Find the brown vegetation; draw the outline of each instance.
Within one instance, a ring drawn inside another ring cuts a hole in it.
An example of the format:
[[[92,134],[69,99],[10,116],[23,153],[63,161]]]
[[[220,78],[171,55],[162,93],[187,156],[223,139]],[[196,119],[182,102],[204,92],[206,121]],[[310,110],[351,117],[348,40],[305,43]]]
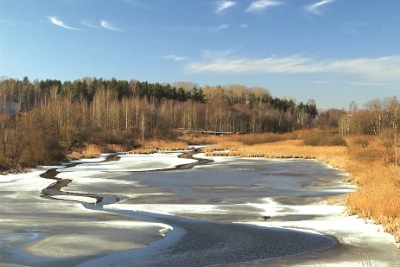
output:
[[[188,148],[188,143],[184,141],[170,140],[162,140],[156,139],[158,140],[153,140],[143,141],[139,142],[139,147],[133,150],[129,151],[129,153],[134,154],[144,154],[155,153],[161,151],[187,150]]]

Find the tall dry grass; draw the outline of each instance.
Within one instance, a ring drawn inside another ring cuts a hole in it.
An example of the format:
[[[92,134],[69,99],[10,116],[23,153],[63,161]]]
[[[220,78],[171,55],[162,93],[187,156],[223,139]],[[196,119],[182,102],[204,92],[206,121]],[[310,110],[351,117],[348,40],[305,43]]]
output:
[[[146,154],[155,153],[159,151],[167,151],[180,150],[184,150],[188,149],[188,144],[186,141],[180,140],[146,140],[148,141],[143,141],[139,144],[139,148],[129,151],[129,153],[134,154]]]
[[[302,140],[286,140],[273,143],[260,144],[249,146],[244,145],[237,142],[228,142],[226,141],[206,148],[205,151],[207,156],[216,155],[220,155],[244,157],[260,157],[273,159],[280,158],[292,158],[313,159],[327,163],[338,168],[345,168],[349,159],[344,156],[347,152],[348,148],[342,146],[330,147],[326,147],[304,146]],[[221,151],[225,151],[222,154]]]
[[[281,134],[265,133],[243,134],[222,135],[206,134],[190,134],[180,137],[186,141],[190,144],[219,144],[222,142],[239,142],[243,145],[251,145],[268,143],[272,143],[280,141],[289,140],[302,140],[306,137],[315,134],[315,130],[301,130],[294,132]]]
[[[121,152],[125,151],[124,147],[120,145],[116,144],[108,144],[102,145],[90,144],[86,144],[83,148],[77,149],[68,154],[67,157],[68,160],[74,160],[81,159],[94,158],[99,157],[101,153],[114,153]]]

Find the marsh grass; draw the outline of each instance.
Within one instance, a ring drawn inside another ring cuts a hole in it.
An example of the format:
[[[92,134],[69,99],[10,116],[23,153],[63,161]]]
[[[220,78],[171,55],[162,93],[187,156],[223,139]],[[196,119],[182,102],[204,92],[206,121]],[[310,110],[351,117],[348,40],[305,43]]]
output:
[[[92,144],[88,144],[90,145],[86,145],[81,149],[72,151],[72,152],[67,155],[67,159],[72,160],[81,159],[94,158],[99,157],[102,151],[101,152],[101,147],[98,145]]]
[[[116,144],[107,144],[101,145],[91,144],[87,144],[81,148],[73,151],[67,155],[67,159],[70,160],[82,159],[93,158],[99,157],[101,153],[113,153],[122,152],[126,150],[123,146]]]
[[[161,151],[185,150],[188,149],[188,144],[186,141],[178,140],[150,140],[148,141],[144,141],[139,143],[139,147],[133,150],[129,151],[130,154],[148,154],[155,153]]]
[[[325,133],[318,133],[318,134],[307,136],[304,140],[304,144],[310,146],[346,146],[346,142],[341,136],[337,135],[333,135]]]
[[[359,147],[366,148],[368,146],[370,141],[369,138],[363,137],[358,137],[353,140],[353,144],[356,146],[361,146]]]
[[[219,144],[222,142],[238,142],[242,145],[252,145],[269,143],[273,143],[288,140],[301,140],[316,133],[312,130],[302,130],[294,132],[281,134],[266,133],[244,134],[222,135],[211,135],[213,134],[206,135],[194,134],[186,135],[181,138],[186,141],[190,144]]]

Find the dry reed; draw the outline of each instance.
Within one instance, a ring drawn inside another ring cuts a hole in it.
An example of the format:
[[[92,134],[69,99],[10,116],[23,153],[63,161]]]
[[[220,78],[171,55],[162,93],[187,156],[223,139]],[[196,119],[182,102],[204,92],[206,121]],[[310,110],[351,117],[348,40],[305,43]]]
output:
[[[155,153],[159,151],[167,151],[180,150],[184,150],[188,149],[188,145],[186,141],[181,141],[161,140],[151,140],[147,141],[144,141],[141,143],[139,148],[129,151],[129,153],[134,154],[148,154]]]
[[[94,158],[99,157],[101,153],[114,153],[121,152],[125,151],[124,147],[120,145],[116,144],[94,145],[96,144],[87,144],[82,148],[78,150],[75,150],[68,154],[67,157],[68,160],[74,160],[81,159]]]
[[[101,152],[101,148],[99,145],[89,144],[82,149],[73,151],[67,155],[67,159],[72,160],[90,158],[95,158],[100,156]]]

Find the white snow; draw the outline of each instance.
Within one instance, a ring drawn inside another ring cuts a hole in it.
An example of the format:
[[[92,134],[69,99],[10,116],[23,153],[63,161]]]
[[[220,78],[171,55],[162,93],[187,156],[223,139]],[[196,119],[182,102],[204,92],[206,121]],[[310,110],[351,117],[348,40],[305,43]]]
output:
[[[140,154],[119,155],[120,159],[116,161],[98,162],[95,161],[93,162],[82,161],[82,163],[75,166],[76,167],[65,168],[58,171],[63,172],[73,172],[78,170],[87,172],[88,171],[116,172],[125,172],[150,171],[166,169],[173,168],[178,165],[192,163],[197,161],[193,159],[178,158],[179,153],[165,154],[157,153],[155,154],[144,155]]]
[[[98,201],[97,200],[96,198],[82,196],[66,195],[53,195],[55,196],[51,196],[51,198],[61,200],[73,201],[82,202],[93,204],[94,204]]]
[[[255,203],[249,203],[245,205],[262,208],[266,211],[260,213],[260,217],[266,215],[273,217],[266,221],[255,221],[246,223],[260,226],[275,227],[305,231],[312,231],[335,237],[341,243],[353,246],[359,248],[360,253],[370,250],[370,261],[376,266],[388,266],[388,262],[394,262],[400,253],[395,251],[395,240],[393,236],[384,232],[383,226],[374,224],[370,221],[367,221],[356,216],[348,216],[346,212],[346,207],[341,205],[330,205],[325,202],[309,205],[286,205],[280,204],[269,198],[264,198],[265,204]],[[360,266],[361,256],[356,255],[353,260],[334,261],[333,263],[321,261],[324,266]],[[309,215],[314,217],[309,219],[289,220],[279,219],[280,216],[286,216],[293,215],[305,216]],[[374,255],[373,250],[378,250]]]
[[[337,238],[338,242],[362,249],[371,249],[371,258],[377,256],[378,260],[372,259],[374,266],[388,266],[388,260],[396,259],[398,255],[393,249],[395,241],[392,236],[384,232],[382,226],[373,224],[355,216],[347,216],[345,207],[338,205],[329,205],[324,202],[307,205],[286,205],[278,203],[272,198],[265,198],[257,203],[247,203],[235,205],[244,208],[248,207],[260,209],[259,218],[265,215],[272,216],[270,220],[264,221],[260,220],[247,222],[254,225],[270,227],[276,227],[316,232]],[[38,176],[51,167],[42,167],[27,173],[0,176],[0,191],[8,193],[0,195],[0,233],[10,233],[17,221],[20,225],[15,229],[21,229],[40,226],[32,226],[31,220],[21,221],[18,214],[25,214],[33,217],[38,213],[61,214],[72,214],[77,215],[89,213],[93,214],[104,213],[85,209],[80,205],[69,201],[75,201],[96,204],[96,199],[91,197],[68,195],[56,195],[51,197],[61,200],[68,200],[68,202],[58,201],[49,202],[40,198],[40,191],[56,181],[42,178]],[[177,158],[178,152],[169,154],[133,155],[120,155],[120,160],[104,162],[106,154],[97,159],[73,161],[79,165],[67,168],[56,166],[60,172],[56,177],[64,179],[72,179],[74,184],[81,186],[96,184],[108,185],[125,184],[137,187],[142,186],[134,181],[118,180],[113,179],[117,172],[126,172],[149,171],[172,168],[178,165],[196,162],[191,159]],[[104,205],[104,211],[111,211],[122,214],[134,211],[156,213],[169,215],[174,214],[227,214],[232,210],[221,205],[201,204],[197,205],[185,204],[127,204],[120,202],[116,204]],[[109,220],[105,222],[69,222],[67,227],[72,228],[76,225],[88,224],[92,226],[97,226],[128,229],[130,227],[146,229],[150,227],[158,228],[159,234],[163,236],[173,228],[165,224],[119,220]],[[354,256],[354,259],[331,262],[321,261],[322,266],[361,266],[359,256]],[[193,157],[212,159],[215,163],[203,166],[209,168],[235,161],[236,157],[205,157],[203,153]],[[352,186],[345,187],[341,189],[327,188],[325,192],[346,193],[356,189]],[[0,235],[0,243],[19,236]],[[58,222],[45,217],[47,227]],[[157,193],[143,193],[143,195],[168,195],[163,192]],[[133,193],[129,197],[134,198],[142,195]],[[7,213],[7,218],[1,215],[2,212]],[[283,216],[292,217],[289,221]],[[39,219],[35,217],[34,223]],[[281,159],[277,161],[288,161]]]
[[[118,203],[116,204],[112,204],[105,207],[106,209],[115,210],[123,210],[151,212],[154,213],[170,215],[175,214],[178,212],[188,214],[199,214],[203,213],[212,214],[221,213],[225,211],[218,209],[218,206],[214,205],[197,205],[183,204],[185,205],[177,204],[141,204],[137,205],[133,204],[128,204]]]

